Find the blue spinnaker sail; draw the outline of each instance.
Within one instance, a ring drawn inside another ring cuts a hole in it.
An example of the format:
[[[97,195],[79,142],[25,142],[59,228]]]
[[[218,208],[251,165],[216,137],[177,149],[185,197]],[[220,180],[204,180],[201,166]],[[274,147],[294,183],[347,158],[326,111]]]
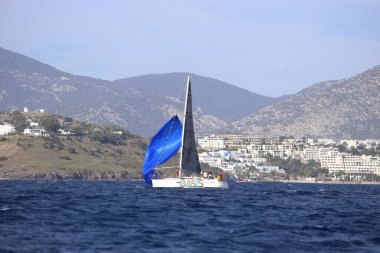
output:
[[[182,133],[182,125],[180,121],[177,116],[174,116],[160,129],[152,139],[148,148],[146,152],[145,159],[142,169],[142,173],[147,184],[152,185],[151,179],[155,176],[155,167],[164,163],[168,160],[175,155],[175,154],[179,149],[181,145]]]

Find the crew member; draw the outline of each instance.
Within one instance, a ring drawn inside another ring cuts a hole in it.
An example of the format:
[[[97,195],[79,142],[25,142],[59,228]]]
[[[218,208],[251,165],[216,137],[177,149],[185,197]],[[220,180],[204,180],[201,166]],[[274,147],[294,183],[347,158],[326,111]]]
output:
[[[222,172],[219,172],[218,175],[217,179],[218,181],[222,181]]]

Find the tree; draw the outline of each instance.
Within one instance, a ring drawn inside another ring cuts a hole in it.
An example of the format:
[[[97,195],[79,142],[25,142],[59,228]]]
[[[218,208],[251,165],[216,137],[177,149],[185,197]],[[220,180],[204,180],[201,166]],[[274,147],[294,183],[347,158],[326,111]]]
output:
[[[345,172],[340,170],[341,171],[336,172],[335,175],[337,177],[347,176],[346,175],[346,173]]]
[[[75,154],[76,152],[75,148],[71,147],[68,147],[67,149],[69,153]]]
[[[249,179],[249,169],[244,168],[240,170],[239,170],[237,174],[239,180],[240,179]]]
[[[347,146],[339,144],[337,147],[339,152],[347,152]]]
[[[15,128],[16,131],[20,133],[28,126],[26,119],[26,117],[19,112],[17,111],[16,111],[12,113],[13,120],[13,124]]]
[[[57,130],[61,127],[59,122],[58,119],[55,118],[51,116],[47,116],[40,119],[40,124],[44,127],[46,131],[51,132],[57,132]]]
[[[364,177],[365,180],[368,181],[380,181],[380,176],[376,174],[372,173],[368,173],[370,174],[365,174]]]
[[[352,155],[357,155],[355,156],[360,155],[360,153],[358,149],[357,148],[351,147],[351,151],[350,149]]]
[[[71,122],[69,123],[73,122],[73,119],[69,117],[65,117],[64,120],[64,122]]]

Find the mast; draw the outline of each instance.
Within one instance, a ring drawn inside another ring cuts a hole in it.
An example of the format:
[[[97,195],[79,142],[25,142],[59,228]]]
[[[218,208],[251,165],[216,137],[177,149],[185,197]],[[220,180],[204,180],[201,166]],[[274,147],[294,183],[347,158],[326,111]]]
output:
[[[190,76],[188,76],[187,84],[186,97],[184,112],[184,117],[183,121],[181,149],[180,161],[180,165],[179,176],[191,176],[194,174],[198,174],[201,172],[201,168],[198,155],[194,131],[194,127],[192,111],[192,96]]]
[[[188,96],[190,85],[190,76],[188,76],[187,83],[185,99],[185,104],[183,118],[182,138],[181,145],[180,154],[179,171],[179,177],[181,177],[182,165],[183,156],[183,152],[185,133],[186,119],[186,115],[188,104]]]

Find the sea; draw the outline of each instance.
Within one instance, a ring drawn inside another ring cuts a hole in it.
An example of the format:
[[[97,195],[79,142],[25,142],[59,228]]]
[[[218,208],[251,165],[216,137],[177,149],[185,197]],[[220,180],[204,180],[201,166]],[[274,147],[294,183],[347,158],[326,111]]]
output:
[[[231,183],[229,189],[162,189],[149,187],[143,182],[117,181],[74,181],[0,180],[0,252],[182,252],[369,252],[380,252],[380,185],[351,185],[280,183]]]

